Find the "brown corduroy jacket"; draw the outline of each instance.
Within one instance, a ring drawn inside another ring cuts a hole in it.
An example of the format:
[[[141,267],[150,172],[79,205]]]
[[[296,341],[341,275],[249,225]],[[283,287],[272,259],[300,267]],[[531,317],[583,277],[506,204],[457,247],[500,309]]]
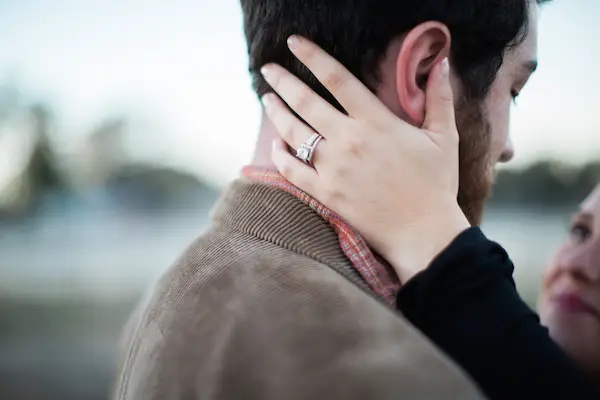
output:
[[[482,399],[480,392],[464,373],[406,320],[373,296],[340,247],[337,235],[328,224],[306,205],[291,195],[272,187],[241,180],[234,183],[223,197],[215,210],[212,227],[189,248],[180,259],[160,280],[149,299],[132,317],[124,339],[124,348],[114,398],[121,400],[200,399]]]

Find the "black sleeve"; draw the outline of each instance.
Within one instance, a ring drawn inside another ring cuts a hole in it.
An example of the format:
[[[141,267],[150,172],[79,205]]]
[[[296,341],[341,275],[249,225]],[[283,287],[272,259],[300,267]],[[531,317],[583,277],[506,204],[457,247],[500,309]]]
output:
[[[512,276],[514,268],[506,252],[497,244],[487,239],[479,228],[471,228],[458,236],[452,244],[437,257],[429,268],[410,280],[398,295],[398,308],[409,320],[469,373],[490,399],[600,399],[600,395],[571,361],[551,339],[547,329],[540,324],[537,314],[529,308],[519,296]]]

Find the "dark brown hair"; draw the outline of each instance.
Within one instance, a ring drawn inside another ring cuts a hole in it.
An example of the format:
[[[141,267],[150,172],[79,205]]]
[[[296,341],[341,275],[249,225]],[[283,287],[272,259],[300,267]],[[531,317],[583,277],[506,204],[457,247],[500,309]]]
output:
[[[261,96],[271,90],[260,74],[260,68],[267,63],[278,63],[306,82],[318,93],[340,109],[339,104],[289,52],[285,41],[290,35],[297,34],[310,38],[343,64],[374,92],[379,81],[378,67],[392,40],[409,31],[421,23],[434,20],[444,23],[450,30],[452,37],[451,61],[464,86],[464,95],[471,99],[482,99],[487,94],[503,61],[506,50],[519,43],[528,31],[528,7],[532,1],[540,3],[548,0],[241,0],[250,63],[249,67],[255,91]]]

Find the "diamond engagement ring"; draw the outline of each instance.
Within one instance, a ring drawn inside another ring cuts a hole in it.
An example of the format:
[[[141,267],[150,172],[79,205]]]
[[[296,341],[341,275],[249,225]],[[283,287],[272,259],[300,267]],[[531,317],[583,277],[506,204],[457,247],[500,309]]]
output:
[[[296,157],[305,163],[311,165],[315,149],[318,144],[323,137],[319,134],[315,133],[306,141],[302,143],[300,147],[298,148],[296,153]]]

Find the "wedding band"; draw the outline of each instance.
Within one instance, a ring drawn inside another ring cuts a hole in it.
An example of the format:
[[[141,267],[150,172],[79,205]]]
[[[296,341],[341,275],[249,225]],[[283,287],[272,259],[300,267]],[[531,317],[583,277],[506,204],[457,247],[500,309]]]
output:
[[[315,133],[306,141],[301,144],[296,153],[296,157],[305,163],[311,165],[315,149],[318,144],[323,137],[319,134]]]

